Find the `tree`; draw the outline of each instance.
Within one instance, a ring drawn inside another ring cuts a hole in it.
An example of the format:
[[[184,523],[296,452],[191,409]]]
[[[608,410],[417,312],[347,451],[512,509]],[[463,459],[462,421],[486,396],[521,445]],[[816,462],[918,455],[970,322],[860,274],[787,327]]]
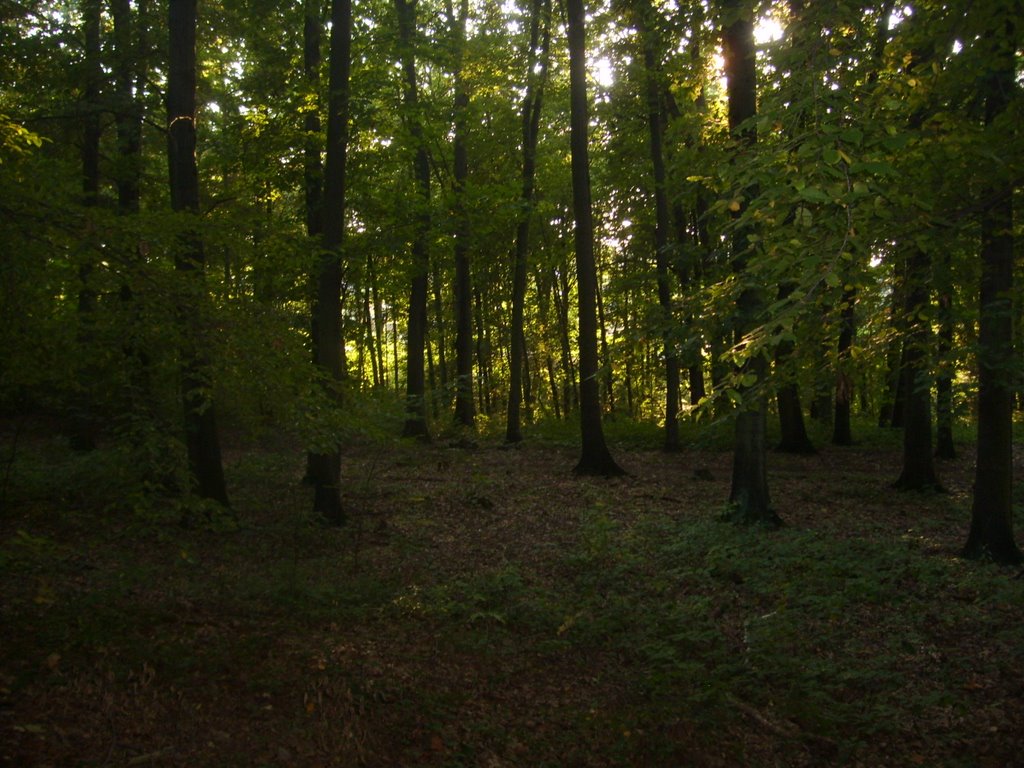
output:
[[[520,109],[521,139],[521,188],[519,202],[520,209],[516,232],[513,272],[508,404],[505,442],[514,443],[522,441],[521,422],[521,408],[524,384],[529,382],[528,371],[525,376],[526,356],[524,320],[528,267],[530,224],[533,213],[535,193],[536,160],[543,95],[548,72],[550,39],[551,7],[550,0],[531,0],[530,37],[527,51],[526,90]],[[557,396],[552,400],[557,408]]]
[[[735,521],[776,526],[781,523],[771,504],[767,480],[766,453],[766,400],[763,392],[767,371],[767,363],[760,350],[748,351],[741,370],[742,398],[736,420],[729,518]],[[756,113],[756,53],[753,34],[753,8],[742,0],[725,0],[722,10],[724,22],[723,45],[724,68],[727,79],[728,123],[738,151],[753,151],[758,137],[753,122]],[[735,321],[736,343],[743,345],[745,333],[751,331],[764,303],[762,287],[747,281],[741,288],[736,302]],[[754,245],[741,218],[746,202],[741,202],[736,212],[739,225],[734,230],[731,244],[733,271],[742,282]]]
[[[909,325],[909,330],[904,341],[904,363],[902,374],[905,378],[906,396],[903,451],[903,469],[894,486],[901,490],[942,490],[935,471],[933,454],[930,382],[928,363],[931,336],[930,327],[926,312],[929,302],[929,283],[930,260],[926,250],[914,245],[908,257],[907,279],[908,283],[905,310]]]
[[[671,226],[664,154],[664,115],[661,107],[662,93],[658,63],[658,50],[653,23],[654,9],[648,1],[638,7],[636,16],[643,49],[649,136],[649,149],[654,180],[655,214],[655,254],[658,300],[663,317],[664,330],[662,334],[666,384],[664,449],[668,451],[679,451],[678,413],[680,398],[680,359],[672,331],[674,323],[670,282],[669,257],[670,243],[669,234]]]
[[[430,204],[431,191],[430,164],[419,111],[419,95],[414,48],[417,0],[395,0],[398,23],[400,54],[403,77],[404,122],[413,143],[412,168],[420,199],[415,216],[415,230],[412,247],[412,275],[408,314],[407,335],[406,418],[402,436],[430,439],[426,420],[425,359],[429,262]]]
[[[1013,281],[1015,262],[1015,247],[1013,233],[1013,206],[1014,182],[1001,167],[990,169],[991,197],[981,217],[981,253],[982,271],[979,294],[980,314],[979,318],[977,455],[970,531],[962,554],[971,559],[989,558],[1004,564],[1019,564],[1024,558],[1014,539],[1013,529],[1012,444],[1013,416],[1013,373],[1020,360],[1015,356],[1013,336]],[[1015,79],[1015,21],[1007,16],[994,30],[993,70],[983,82],[986,128],[993,129],[1008,117],[1008,108],[1017,90]]]
[[[456,331],[456,389],[455,418],[458,423],[470,428],[474,427],[475,419],[472,383],[473,377],[472,364],[473,354],[471,277],[469,255],[469,232],[465,198],[468,173],[467,138],[467,113],[469,98],[463,71],[468,13],[468,0],[461,0],[457,20],[449,6],[449,15],[455,29],[455,79],[453,148],[454,158],[454,231]]]
[[[315,330],[316,360],[328,378],[326,384],[329,394],[336,403],[340,402],[340,386],[345,374],[342,356],[341,301],[342,262],[345,233],[349,90],[352,27],[351,0],[333,0],[331,14],[330,59],[327,140],[323,201],[323,245],[318,274],[314,324]],[[339,525],[347,520],[340,500],[341,451],[336,445],[332,450],[313,453],[310,457],[310,472],[314,487],[314,511],[332,524]]]
[[[570,138],[576,262],[579,304],[580,408],[582,447],[581,457],[573,471],[577,474],[610,476],[624,474],[609,452],[603,433],[598,377],[596,293],[597,279],[594,251],[594,234],[591,204],[588,141],[589,126],[586,81],[585,20],[583,0],[567,0],[568,43],[570,60]]]
[[[205,291],[202,281],[205,265],[203,243],[194,220],[199,214],[199,183],[196,159],[196,31],[197,21],[196,0],[168,0],[169,51],[167,86],[167,149],[171,206],[173,211],[183,214],[183,230],[176,244],[175,266],[186,285],[181,315],[183,330],[181,357],[181,379],[186,443],[193,491],[203,498],[229,505],[224,478],[214,404],[210,394],[209,369],[195,317]]]

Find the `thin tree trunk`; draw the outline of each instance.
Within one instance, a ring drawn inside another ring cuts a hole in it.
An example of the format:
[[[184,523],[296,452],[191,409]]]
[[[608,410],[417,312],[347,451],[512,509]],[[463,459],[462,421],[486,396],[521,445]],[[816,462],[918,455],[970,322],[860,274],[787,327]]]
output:
[[[530,221],[533,213],[536,157],[543,92],[547,77],[549,57],[551,10],[550,0],[534,0],[531,7],[530,40],[527,62],[527,90],[522,104],[520,117],[522,142],[520,209],[517,226],[513,272],[510,366],[510,385],[506,424],[506,442],[513,443],[522,441],[520,406],[524,390],[529,388],[528,365],[526,361],[526,346],[524,312],[528,265]]]
[[[588,143],[589,124],[586,84],[585,37],[585,16],[583,0],[566,0],[570,65],[570,137],[577,279],[579,310],[580,402],[582,448],[580,459],[573,471],[577,474],[610,476],[624,474],[609,452],[603,433],[598,378],[596,295],[597,277],[594,253],[594,236],[591,201]]]
[[[402,436],[430,440],[426,416],[424,363],[427,319],[426,312],[429,264],[428,240],[430,229],[430,205],[431,189],[429,160],[422,125],[418,114],[419,104],[414,42],[416,27],[416,0],[395,0],[398,19],[405,111],[404,118],[414,144],[413,171],[420,199],[415,217],[416,225],[412,251],[412,275],[407,332],[406,418]]]
[[[856,298],[856,289],[852,288],[843,292],[840,313],[840,330],[837,346],[837,372],[836,376],[833,430],[832,441],[833,445],[848,446],[853,444],[851,424],[851,407],[853,396],[853,380],[848,370],[850,359],[850,353],[855,333],[855,316],[854,309]]]
[[[100,0],[84,0],[82,5],[84,40],[84,96],[82,104],[82,204],[87,208],[96,208],[100,202],[100,144],[102,132],[100,116],[102,105],[100,101],[102,80],[100,27],[101,23],[101,11]],[[97,296],[91,285],[93,266],[89,261],[79,266],[80,287],[78,292],[77,313],[78,324],[77,341],[81,349],[80,363],[75,372],[76,383],[68,426],[70,448],[77,451],[90,451],[95,449],[98,424],[95,404],[89,394],[94,388],[95,356],[90,347],[94,339],[95,312]]]
[[[780,425],[780,442],[777,449],[783,452],[799,454],[811,454],[816,452],[807,433],[799,393],[799,386],[793,374],[788,370],[795,348],[795,342],[784,338],[776,347],[775,354],[776,375],[782,379],[777,392],[777,401]],[[796,285],[790,282],[785,282],[779,285],[778,298],[781,302],[791,295]]]
[[[181,307],[181,319],[185,329],[181,354],[181,379],[186,442],[193,492],[206,499],[229,505],[224,478],[214,403],[210,395],[209,368],[200,331],[194,320],[204,295],[203,277],[205,258],[202,240],[191,223],[179,239],[174,265],[186,286],[186,295]],[[166,102],[168,118],[167,138],[170,198],[173,211],[197,219],[199,212],[199,187],[196,161],[195,102],[196,75],[196,0],[170,0],[168,7],[169,53]]]
[[[940,266],[943,273],[938,301],[939,323],[938,346],[939,369],[936,381],[936,457],[943,459],[956,459],[956,452],[953,437],[953,366],[949,359],[953,346],[954,337],[952,297],[952,289],[948,277],[949,263],[944,263]]]
[[[139,97],[145,82],[146,67],[144,3],[139,3],[137,24],[132,24],[131,0],[113,0],[111,6],[114,28],[115,62],[114,70],[115,110],[118,156],[116,165],[117,209],[120,216],[136,216],[140,212],[141,190],[143,113]],[[120,287],[119,298],[125,321],[125,333],[122,344],[127,370],[127,412],[133,416],[147,414],[151,406],[151,387],[148,375],[149,361],[139,337],[138,329],[141,325],[140,310],[132,284],[135,273],[144,260],[137,243],[128,254],[126,276]],[[133,430],[132,438],[137,448],[141,448],[141,436]]]
[[[680,360],[673,337],[674,321],[670,283],[669,256],[669,233],[671,225],[663,144],[663,128],[665,119],[661,106],[660,69],[654,31],[649,21],[654,12],[649,0],[645,0],[637,12],[637,19],[642,40],[644,58],[648,120],[649,150],[654,180],[655,212],[655,256],[658,298],[661,311],[662,335],[666,385],[664,450],[677,452],[680,448],[678,422],[680,395]]]
[[[468,174],[468,157],[466,140],[467,124],[466,114],[470,101],[462,71],[468,14],[468,0],[461,0],[458,19],[454,20],[456,40],[453,153],[454,157],[454,236],[456,331],[456,387],[455,422],[471,429],[475,427],[475,416],[472,383],[473,372],[472,297],[469,255],[469,223],[465,205],[465,187]]]
[[[600,353],[600,368],[604,379],[605,411],[611,417],[614,413],[615,408],[614,391],[614,377],[607,336],[607,325],[604,310],[603,293],[601,287],[600,271],[595,286],[598,327],[601,355]]]

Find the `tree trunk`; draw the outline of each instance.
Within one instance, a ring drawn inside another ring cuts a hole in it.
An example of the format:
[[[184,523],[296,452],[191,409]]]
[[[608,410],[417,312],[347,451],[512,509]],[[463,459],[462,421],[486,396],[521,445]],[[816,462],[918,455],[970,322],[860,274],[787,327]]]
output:
[[[982,215],[981,278],[979,297],[980,312],[978,367],[979,374],[977,451],[971,525],[963,556],[973,559],[989,559],[1006,564],[1019,564],[1023,556],[1015,541],[1013,530],[1013,372],[1020,360],[1015,356],[1013,334],[1013,281],[1015,262],[1013,230],[1013,183],[1001,168],[992,172],[995,201]],[[1015,79],[1013,22],[1008,19],[1001,39],[997,38],[999,65],[986,83],[985,123],[990,126],[1008,107],[1015,92]]]
[[[855,318],[854,307],[856,299],[856,290],[852,288],[843,292],[840,313],[840,330],[837,346],[837,372],[836,377],[832,444],[842,446],[848,446],[853,444],[851,424],[851,406],[853,394],[852,379],[847,369],[849,365],[850,353],[855,333]]]
[[[178,239],[175,266],[186,286],[186,295],[181,306],[181,320],[185,329],[181,354],[181,375],[186,443],[192,482],[192,492],[228,507],[214,405],[210,393],[209,368],[195,318],[204,294],[203,277],[205,258],[202,240],[192,224]],[[169,53],[166,103],[168,115],[167,137],[170,199],[173,210],[195,219],[199,213],[199,189],[196,159],[195,102],[196,74],[196,0],[170,0],[168,7]]]
[[[642,41],[645,71],[649,151],[653,172],[655,204],[655,257],[658,299],[661,311],[662,335],[666,388],[664,450],[677,452],[680,448],[678,422],[680,395],[680,359],[673,337],[674,321],[670,283],[669,254],[670,247],[669,234],[671,224],[663,144],[663,126],[665,121],[661,105],[660,69],[654,31],[649,21],[654,12],[649,0],[644,0],[637,12],[636,16]]]
[[[522,440],[520,407],[524,392],[529,386],[529,376],[526,361],[526,349],[524,311],[528,266],[530,224],[534,203],[536,157],[543,92],[547,77],[549,57],[551,6],[550,0],[534,0],[531,7],[530,40],[527,62],[527,89],[521,108],[521,182],[519,219],[517,224],[513,272],[509,395],[506,424],[506,442],[515,443]]]
[[[566,0],[570,65],[570,137],[575,239],[579,308],[580,400],[582,447],[580,460],[573,471],[577,474],[610,476],[624,474],[608,450],[603,433],[598,376],[596,297],[597,279],[594,252],[594,236],[590,192],[586,79],[584,12],[583,0]]]
[[[948,276],[949,265],[945,258],[941,267],[943,273],[938,301],[939,321],[938,350],[938,363],[939,369],[936,381],[936,457],[943,459],[956,459],[956,452],[953,437],[953,366],[948,358],[952,352],[954,339],[952,295],[952,287],[949,283]]]
[[[87,208],[99,207],[100,199],[100,144],[102,131],[100,118],[102,106],[100,102],[102,79],[100,26],[101,22],[100,0],[84,0],[82,5],[84,40],[84,96],[82,106],[82,204]],[[96,356],[90,348],[94,339],[96,292],[90,285],[93,266],[91,262],[83,262],[79,268],[80,287],[78,292],[77,313],[78,318],[77,340],[80,350],[80,361],[75,371],[76,385],[71,400],[68,429],[70,447],[78,452],[95,450],[98,425],[94,402],[89,392],[95,390],[94,374]]]
[[[406,124],[414,144],[413,171],[420,199],[415,217],[416,226],[412,250],[412,274],[407,331],[406,418],[402,436],[430,440],[426,416],[424,357],[426,338],[429,259],[428,242],[430,227],[430,174],[429,161],[419,111],[418,89],[414,47],[416,16],[416,0],[395,0],[399,30],[399,42],[404,79],[403,86]]]
[[[933,455],[930,382],[928,366],[930,335],[930,322],[920,317],[927,308],[929,301],[928,285],[930,269],[930,258],[924,250],[915,246],[908,260],[906,315],[909,325],[904,344],[906,403],[903,454],[903,469],[894,486],[901,490],[941,490],[935,471]]]
[[[348,140],[349,82],[351,62],[351,0],[333,0],[331,14],[328,115],[325,177],[323,193],[323,252],[319,267],[315,313],[316,341],[316,360],[327,376],[326,386],[332,399],[340,405],[341,395],[340,386],[345,374],[341,320],[342,310],[342,264],[345,233],[347,146]],[[341,459],[339,446],[332,450],[311,454],[309,467],[314,487],[314,512],[333,525],[345,524],[346,520],[340,497]]]
[[[465,186],[468,173],[468,159],[466,141],[466,112],[469,105],[469,98],[462,71],[468,13],[468,0],[461,0],[458,19],[454,21],[456,29],[456,59],[454,109],[454,215],[455,231],[454,235],[456,330],[456,388],[455,419],[457,423],[470,428],[475,427],[475,416],[472,383],[473,373],[472,299],[470,266],[468,250],[469,227],[465,204]]]
[[[753,377],[753,383],[741,389],[742,401],[736,420],[732,481],[730,496],[730,518],[737,522],[777,526],[782,523],[772,508],[768,489],[766,463],[766,400],[763,393],[768,365],[760,354],[748,357],[742,368],[743,377]],[[749,151],[753,151],[757,139],[753,119],[756,113],[756,57],[753,34],[753,9],[740,6],[746,0],[728,0],[725,5],[728,23],[723,36],[723,53],[727,86],[729,128],[734,137]],[[737,300],[735,332],[738,341],[751,328],[764,304],[763,289],[748,287],[742,290]],[[736,230],[732,239],[732,268],[739,275],[746,269],[752,245],[745,230]],[[737,214],[742,215],[743,207]]]
[[[775,352],[776,375],[782,379],[777,394],[777,401],[780,423],[780,441],[778,451],[799,454],[812,454],[816,451],[807,433],[800,399],[798,383],[788,368],[795,349],[795,344],[792,340],[784,339],[778,343]],[[785,282],[779,286],[778,297],[781,302],[791,295],[796,285],[790,282]]]

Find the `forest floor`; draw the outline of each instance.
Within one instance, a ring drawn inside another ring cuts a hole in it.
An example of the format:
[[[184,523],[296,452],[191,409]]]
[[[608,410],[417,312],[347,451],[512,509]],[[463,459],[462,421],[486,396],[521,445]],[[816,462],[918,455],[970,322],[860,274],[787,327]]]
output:
[[[888,486],[899,472],[900,454],[891,443],[823,449],[813,456],[770,455],[770,488],[786,527],[776,531],[741,528],[719,521],[729,489],[730,454],[707,447],[673,454],[612,442],[627,477],[608,480],[572,476],[578,450],[568,441],[537,440],[511,450],[497,443],[363,443],[344,452],[346,528],[326,528],[310,517],[302,456],[293,445],[231,444],[225,459],[236,515],[181,528],[180,511],[121,495],[115,454],[72,455],[57,438],[23,439],[4,472],[0,546],[0,766],[481,766],[1013,766],[1024,756],[1024,580],[1017,571],[958,559],[968,522],[974,452],[939,466],[948,494],[897,493]],[[1024,452],[1018,447],[1016,477],[1024,477]]]

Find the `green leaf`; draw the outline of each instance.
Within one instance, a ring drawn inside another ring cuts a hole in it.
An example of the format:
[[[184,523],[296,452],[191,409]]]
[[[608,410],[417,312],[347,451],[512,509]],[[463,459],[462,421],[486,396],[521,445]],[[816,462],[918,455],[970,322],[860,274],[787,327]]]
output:
[[[806,187],[798,191],[801,198],[802,199],[809,202],[820,203],[829,203],[830,199],[824,191],[815,187]]]

